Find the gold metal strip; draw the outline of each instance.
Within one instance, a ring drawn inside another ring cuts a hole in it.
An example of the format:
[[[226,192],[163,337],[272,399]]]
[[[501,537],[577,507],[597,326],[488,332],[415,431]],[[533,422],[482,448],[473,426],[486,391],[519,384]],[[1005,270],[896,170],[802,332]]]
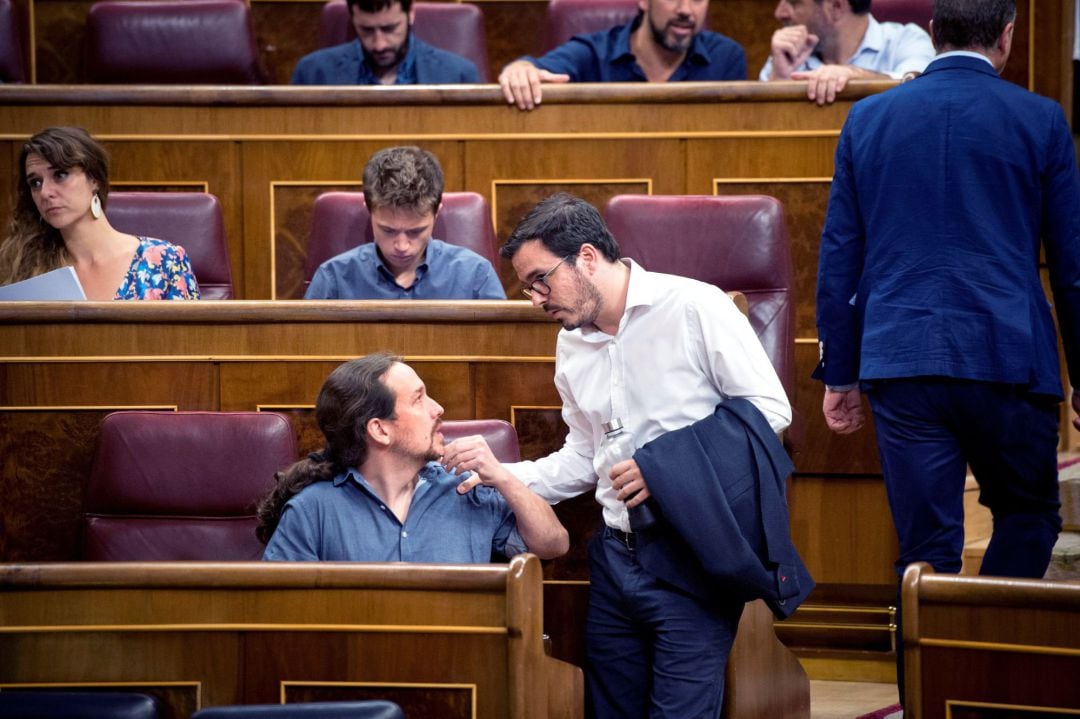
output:
[[[810,613],[823,612],[836,613],[840,612],[858,614],[879,614],[890,615],[896,610],[891,607],[848,607],[841,605],[808,605],[804,604],[799,606],[798,613]]]
[[[1035,713],[1080,715],[1080,709],[1069,707],[1055,707],[1014,704],[1007,704],[992,702],[982,702],[963,700],[950,700],[946,699],[946,718],[951,719],[953,715],[952,710],[956,708],[976,708],[1020,710]]]
[[[93,411],[104,410],[127,411],[135,410],[158,411],[178,411],[178,405],[79,405],[65,406],[41,405],[37,406],[0,406],[0,411]]]
[[[826,622],[817,623],[797,622],[786,620],[776,626],[783,628],[808,629],[840,629],[858,631],[864,631],[881,632],[886,633],[892,630],[891,625],[850,624]]]
[[[202,632],[247,631],[283,632],[289,631],[310,632],[404,633],[411,634],[508,635],[509,631],[507,627],[421,625],[315,624],[222,623],[211,624],[186,624],[78,625],[50,625],[0,626],[0,635],[15,634],[32,634],[130,632]]]
[[[209,181],[188,180],[166,181],[156,180],[150,181],[124,180],[122,181],[110,181],[110,185],[111,189],[135,186],[165,186],[196,187],[200,188],[203,193],[209,193]]]
[[[282,704],[286,704],[286,690],[290,687],[362,687],[395,688],[456,689],[468,690],[470,694],[471,719],[477,719],[477,701],[478,687],[475,683],[401,682],[368,682],[328,681],[298,681],[293,680],[279,682],[280,699]]]
[[[171,362],[218,362],[229,363],[252,362],[344,362],[357,358],[354,354],[344,355],[180,355],[156,356],[142,355],[120,356],[52,356],[0,357],[0,364],[63,363],[93,363],[116,362],[140,363]],[[424,357],[405,357],[407,362],[427,363],[444,362],[468,362],[482,364],[522,363],[554,363],[555,356],[426,356]]]
[[[959,640],[920,638],[917,641],[918,646],[949,649],[963,649],[993,652],[1000,652],[1054,656],[1080,657],[1080,648],[1058,647],[1034,645]]]
[[[582,586],[589,586],[590,582],[587,580],[543,580],[542,585],[559,585]]]
[[[680,131],[600,132],[567,133],[561,132],[523,133],[434,133],[382,134],[378,135],[346,134],[307,135],[295,134],[238,134],[198,135],[156,133],[141,135],[126,134],[110,135],[94,135],[99,141],[118,142],[182,141],[189,142],[281,142],[286,141],[309,142],[361,142],[480,141],[567,140],[714,139],[826,138],[839,137],[840,129],[827,130],[741,131]],[[26,134],[0,133],[0,140],[19,141],[28,139]],[[375,108],[382,106],[365,106]]]
[[[832,177],[774,177],[752,178],[713,178],[714,184],[747,184],[770,183],[831,183]]]

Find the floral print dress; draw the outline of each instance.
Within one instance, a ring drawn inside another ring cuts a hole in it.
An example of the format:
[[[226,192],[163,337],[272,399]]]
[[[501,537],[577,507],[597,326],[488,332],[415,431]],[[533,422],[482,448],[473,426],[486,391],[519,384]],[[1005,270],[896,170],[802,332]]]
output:
[[[184,248],[159,239],[138,236],[139,244],[128,272],[115,295],[115,300],[174,300],[199,299],[198,285]]]

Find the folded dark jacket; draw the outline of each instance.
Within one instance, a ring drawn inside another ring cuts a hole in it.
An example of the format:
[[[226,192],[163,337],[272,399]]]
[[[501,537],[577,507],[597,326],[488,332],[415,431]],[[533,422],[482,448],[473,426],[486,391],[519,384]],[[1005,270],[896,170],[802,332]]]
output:
[[[633,455],[664,520],[638,538],[638,559],[648,572],[702,599],[722,601],[764,599],[778,618],[787,618],[805,599],[815,584],[791,541],[784,487],[794,466],[763,415],[746,399],[729,399],[719,404],[712,415],[681,429],[669,432],[645,444]]]

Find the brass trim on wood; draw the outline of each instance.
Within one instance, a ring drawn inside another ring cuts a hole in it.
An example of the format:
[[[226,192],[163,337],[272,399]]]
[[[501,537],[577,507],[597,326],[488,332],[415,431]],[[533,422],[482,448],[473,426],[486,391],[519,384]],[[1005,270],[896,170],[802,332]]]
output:
[[[919,637],[916,641],[919,647],[950,649],[962,649],[991,652],[1027,654],[1053,656],[1080,657],[1080,648],[1058,647],[1047,646],[964,640],[936,639]]]
[[[125,411],[137,410],[152,411],[178,411],[178,405],[75,405],[68,406],[63,405],[42,405],[38,406],[0,406],[0,412],[15,411],[98,411],[102,410]]]
[[[24,634],[91,633],[212,632],[250,631],[269,632],[330,632],[428,634],[481,635],[509,635],[508,627],[415,625],[321,624],[220,623],[204,624],[164,624],[99,625],[12,625],[0,626],[0,635]]]
[[[974,701],[945,699],[946,719],[953,719],[953,708],[975,708],[1020,710],[1035,713],[1047,713],[1075,715],[1080,715],[1080,709],[1067,707],[1055,707],[1000,703],[994,702],[980,702]]]
[[[157,356],[148,355],[92,356],[52,356],[0,357],[0,364],[77,363],[158,363],[203,362],[238,363],[253,362],[346,362],[357,357],[353,354],[348,355],[179,355]],[[553,363],[556,357],[506,356],[428,356],[404,357],[408,363],[444,363],[453,362],[487,364],[520,363]]]
[[[358,687],[436,689],[447,689],[468,690],[470,694],[470,707],[472,719],[477,718],[478,686],[473,683],[410,682],[346,681],[308,681],[284,680],[279,682],[280,698],[282,704],[286,704],[286,690],[291,687]]]

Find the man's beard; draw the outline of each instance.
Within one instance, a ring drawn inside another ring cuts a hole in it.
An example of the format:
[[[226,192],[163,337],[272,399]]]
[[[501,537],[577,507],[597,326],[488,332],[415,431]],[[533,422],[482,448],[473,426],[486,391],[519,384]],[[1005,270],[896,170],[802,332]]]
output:
[[[651,33],[654,40],[658,45],[671,52],[675,52],[679,53],[687,51],[692,43],[697,33],[696,30],[684,39],[669,39],[666,33],[667,27],[673,23],[669,22],[664,28],[659,28],[650,17],[649,24]],[[685,21],[690,19],[680,17],[676,20]]]
[[[382,70],[398,66],[404,59],[407,54],[411,38],[411,23],[407,23],[407,31],[405,39],[397,49],[394,54],[391,60],[385,63],[376,62],[375,56],[369,53],[368,57],[372,65],[376,68]]]
[[[603,306],[603,298],[595,286],[578,271],[576,267],[571,266],[577,293],[574,310],[578,316],[572,319],[570,318],[559,320],[565,330],[571,331],[587,325],[594,324]],[[543,308],[548,311],[549,306],[546,302]],[[564,314],[567,310],[560,305],[559,308],[563,308]]]

